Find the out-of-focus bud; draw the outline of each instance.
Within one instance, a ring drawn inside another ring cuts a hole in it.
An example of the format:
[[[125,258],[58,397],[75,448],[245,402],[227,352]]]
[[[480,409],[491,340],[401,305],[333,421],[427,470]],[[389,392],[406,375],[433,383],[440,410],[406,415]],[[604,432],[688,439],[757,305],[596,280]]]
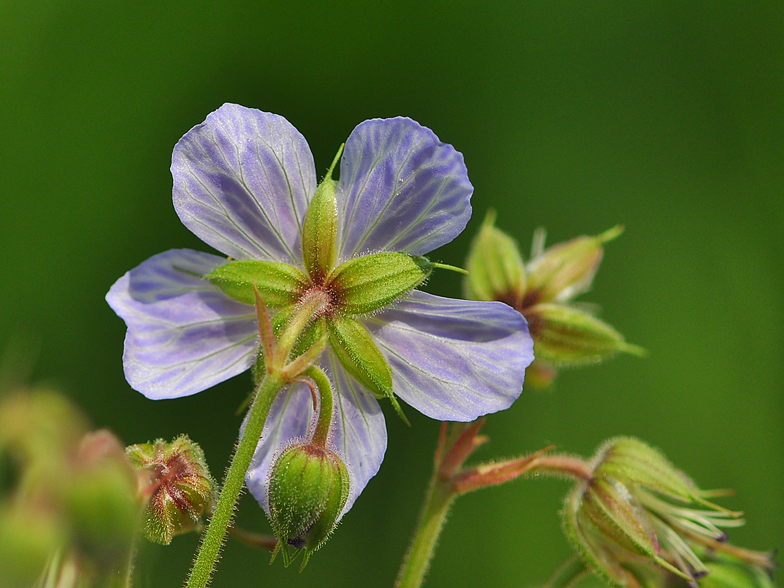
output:
[[[282,450],[271,471],[269,498],[270,518],[273,529],[279,540],[278,549],[282,553],[286,567],[301,550],[306,550],[302,567],[306,565],[311,553],[323,545],[335,527],[348,497],[349,485],[348,471],[340,458],[331,450],[313,444],[299,443]],[[288,551],[289,544],[297,550],[292,558]]]
[[[527,295],[533,303],[554,301],[559,302],[566,302],[589,290],[603,255],[603,244],[619,236],[625,230],[619,225],[595,237],[582,236],[548,248],[528,262],[526,269],[528,282]]]
[[[775,588],[775,584],[770,575],[770,568],[762,569],[757,566],[742,563],[720,562],[707,562],[708,574],[700,582],[701,588]]]
[[[731,512],[710,502],[706,498],[718,494],[701,490],[684,473],[673,466],[661,453],[638,440],[630,438],[616,438],[605,443],[592,461],[590,477],[580,482],[568,496],[562,514],[567,535],[592,570],[615,586],[638,586],[642,577],[655,576],[664,570],[693,585],[711,571],[698,553],[727,553],[744,563],[763,568],[770,559],[769,555],[738,548],[726,543],[727,537],[721,528],[741,526],[740,513]]]
[[[478,234],[471,243],[466,263],[468,274],[464,281],[465,298],[476,300],[491,301],[502,301],[517,309],[522,307],[526,289],[526,274],[524,264],[516,241],[495,227],[496,212],[492,209],[487,214]]]
[[[143,475],[141,492],[147,503],[144,528],[146,537],[153,542],[168,545],[174,536],[199,528],[201,524],[201,516],[211,508],[215,483],[210,475],[204,454],[200,446],[185,435],[181,435],[169,444],[161,438],[151,443],[133,445],[126,448],[126,454],[129,460]]]
[[[530,332],[535,342],[535,354],[537,359],[555,366],[566,365],[572,366],[600,361],[620,352],[626,352],[641,356],[645,355],[644,349],[626,342],[621,334],[601,320],[578,308],[562,304],[550,303],[541,303],[528,308],[524,314],[528,320]]]
[[[534,344],[535,360],[526,371],[526,385],[543,388],[553,383],[558,368],[598,362],[620,352],[645,355],[645,349],[626,343],[621,334],[586,310],[570,303],[573,298],[589,289],[603,255],[603,244],[619,236],[624,229],[619,225],[595,237],[584,236],[544,249],[545,231],[539,228],[535,233],[531,260],[525,265],[515,240],[493,226],[495,214],[491,210],[473,242],[466,262],[469,273],[463,284],[466,298],[501,301],[515,308],[527,319]]]
[[[131,547],[139,521],[139,501],[137,495],[137,480],[135,472],[125,457],[123,446],[114,434],[107,430],[101,430],[85,435],[75,457],[70,482],[63,490],[63,502],[72,524],[73,539],[82,554],[90,558],[94,564],[108,572],[125,557]]]
[[[53,552],[66,543],[67,531],[57,516],[31,505],[22,504],[12,509],[0,508],[0,585],[4,588],[27,588],[33,585]]]

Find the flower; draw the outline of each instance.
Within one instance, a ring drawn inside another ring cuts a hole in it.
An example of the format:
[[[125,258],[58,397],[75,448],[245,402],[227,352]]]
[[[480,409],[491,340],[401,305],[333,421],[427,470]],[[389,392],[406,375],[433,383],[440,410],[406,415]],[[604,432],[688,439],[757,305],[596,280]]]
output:
[[[317,187],[314,161],[304,137],[283,117],[227,103],[190,131],[175,146],[172,163],[174,207],[183,223],[206,243],[234,259],[283,263],[291,274],[308,276],[303,253],[303,224]],[[520,395],[525,367],[533,360],[532,344],[524,318],[502,303],[452,300],[410,289],[383,308],[350,316],[369,336],[367,345],[377,347],[390,370],[394,395],[431,418],[466,421],[506,408]],[[206,276],[232,262],[226,258],[198,251],[175,249],[154,256],[120,278],[107,294],[107,302],[128,325],[124,355],[125,373],[130,385],[152,400],[192,395],[250,368],[257,363],[260,341],[255,307],[233,298]],[[450,241],[463,230],[469,218],[472,188],[461,155],[427,129],[407,118],[369,120],[358,125],[347,140],[334,193],[336,212],[334,264],[391,251],[418,257]],[[350,488],[344,514],[379,467],[386,447],[386,429],[378,401],[344,364],[348,361],[332,341],[318,359],[322,368],[331,375],[336,392],[331,444],[349,470]],[[246,479],[247,486],[269,514],[269,472],[273,458],[287,445],[308,436],[314,415],[310,392],[304,384],[294,384],[275,399]]]

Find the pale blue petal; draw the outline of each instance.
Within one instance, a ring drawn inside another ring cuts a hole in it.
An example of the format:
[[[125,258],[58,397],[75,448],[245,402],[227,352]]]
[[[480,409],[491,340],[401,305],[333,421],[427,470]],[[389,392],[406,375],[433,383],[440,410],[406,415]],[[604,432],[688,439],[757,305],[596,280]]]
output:
[[[341,164],[340,177],[336,192],[340,222],[339,253],[341,261],[367,252],[396,251],[419,255],[426,253],[454,239],[465,227],[471,215],[470,199],[473,189],[468,178],[462,155],[450,145],[442,143],[432,131],[407,118],[368,120],[357,126],[347,140]]]
[[[350,474],[351,481],[349,494],[344,513],[349,509],[372,477],[376,475],[382,463],[387,444],[387,434],[383,414],[377,400],[346,373],[335,356],[330,351],[325,358],[325,370],[329,373],[336,388],[336,403],[339,407],[332,424],[332,442],[338,452],[344,459]]]
[[[283,117],[232,104],[226,104],[207,117],[206,121],[190,130],[174,147],[171,170],[174,182],[173,199],[176,211],[183,223],[206,243],[229,256],[239,259],[256,259],[280,261],[301,265],[301,227],[307,208],[316,186],[315,168],[311,152],[304,137]]]
[[[175,398],[197,393],[248,369],[254,361],[258,345],[258,328],[254,308],[231,300],[207,280],[193,274],[204,274],[227,262],[225,258],[191,250],[171,250],[152,257],[120,278],[112,287],[106,297],[107,302],[128,325],[123,360],[126,378],[132,387],[151,399]]]
[[[383,415],[377,401],[345,374],[336,359],[329,353],[325,353],[321,364],[335,387],[335,404],[329,446],[344,462],[349,472],[350,480],[349,496],[341,516],[347,512],[368,482],[377,472],[383,459],[387,438]],[[269,514],[269,500],[268,495],[270,468],[282,449],[293,443],[304,441],[312,437],[315,420],[310,391],[304,384],[295,384],[290,390],[282,392],[274,402],[246,477],[246,485],[265,511]]]
[[[533,359],[533,344],[523,315],[503,303],[458,300],[438,297],[414,290],[398,303],[376,316],[365,320],[392,369],[394,393],[410,405],[429,417],[440,420],[471,421],[480,416],[508,408],[521,393],[525,369]]]

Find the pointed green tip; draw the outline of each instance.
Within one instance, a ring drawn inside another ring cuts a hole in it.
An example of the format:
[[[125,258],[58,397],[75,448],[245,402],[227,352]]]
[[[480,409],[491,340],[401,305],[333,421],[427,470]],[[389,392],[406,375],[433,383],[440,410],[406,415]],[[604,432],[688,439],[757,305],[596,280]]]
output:
[[[343,152],[346,143],[342,143],[339,148],[336,155],[333,160],[325,176],[325,179],[331,179],[332,177],[333,171],[337,164]]]
[[[306,548],[304,557],[299,569],[299,573],[302,573],[308,562],[312,553],[312,549],[307,549]]]
[[[633,355],[642,358],[646,358],[649,354],[648,350],[640,346],[624,342],[619,346],[619,351]]]
[[[606,243],[620,236],[625,230],[625,226],[620,223],[597,236],[598,240],[602,243]]]
[[[487,209],[486,215],[483,221],[482,227],[493,227],[495,223],[497,216],[497,212],[494,208]]]
[[[470,274],[468,271],[462,268],[446,264],[436,262],[432,262],[432,266],[435,268],[443,269],[466,275]]]
[[[408,420],[394,395],[391,392],[388,396],[398,416],[402,419],[404,423],[410,427],[412,426],[409,420]]]

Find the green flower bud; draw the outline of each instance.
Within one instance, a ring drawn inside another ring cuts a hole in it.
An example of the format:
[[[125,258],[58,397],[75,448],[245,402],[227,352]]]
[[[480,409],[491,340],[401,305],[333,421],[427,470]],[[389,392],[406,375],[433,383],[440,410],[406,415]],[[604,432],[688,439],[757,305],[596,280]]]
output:
[[[7,588],[27,588],[34,585],[52,554],[67,544],[67,530],[57,516],[33,505],[20,504],[11,509],[0,508],[0,586]]]
[[[282,552],[285,566],[289,565],[293,558],[289,555],[288,546],[293,546],[297,551],[305,549],[303,568],[312,553],[324,544],[335,527],[348,497],[349,485],[348,471],[340,458],[331,450],[311,444],[297,444],[289,447],[280,454],[271,470],[269,497],[270,521],[279,542],[278,550]]]
[[[335,194],[336,181],[327,176],[317,188],[307,211],[302,230],[302,247],[304,263],[308,273],[313,281],[319,283],[323,280],[333,267],[336,259],[337,209]]]
[[[582,236],[548,248],[539,255],[530,260],[526,266],[528,283],[527,287],[528,291],[527,295],[532,304],[538,302],[565,302],[589,290],[603,255],[602,245],[623,233],[623,227],[619,225],[595,237]]]
[[[625,352],[643,356],[646,352],[640,347],[625,342],[623,336],[601,320],[576,307],[552,303],[540,303],[523,312],[529,323],[529,328],[535,343],[535,357],[555,365],[576,365],[603,360],[619,352]]]
[[[502,301],[517,309],[522,307],[526,289],[526,276],[524,264],[516,241],[494,226],[496,214],[492,209],[487,214],[479,232],[472,242],[466,262],[467,275],[463,283],[466,298],[475,300],[494,301]]]
[[[297,268],[288,264],[270,261],[244,260],[229,262],[216,268],[205,277],[212,283],[220,288],[229,297],[240,302],[254,306],[256,302],[254,286],[259,292],[266,305],[271,308],[279,308],[296,303],[307,288],[308,278]]]
[[[335,297],[337,306],[341,312],[348,314],[366,314],[384,307],[422,283],[432,273],[433,265],[427,258],[398,253],[389,252],[367,255],[352,259],[342,264],[334,270],[328,279],[328,286]]]
[[[684,473],[673,466],[661,453],[638,440],[629,438],[615,438],[604,444],[593,460],[590,478],[579,483],[569,495],[562,513],[566,532],[586,563],[601,577],[616,586],[638,585],[640,576],[651,576],[638,566],[647,565],[653,570],[653,576],[664,570],[692,584],[711,571],[703,560],[708,552],[727,551],[754,565],[770,561],[767,555],[736,548],[726,543],[726,534],[720,528],[742,526],[739,513],[734,513],[709,502],[706,497],[717,493],[701,491]]]
[[[186,435],[182,435],[169,444],[160,438],[152,443],[132,445],[126,448],[126,454],[133,465],[146,475],[147,479],[143,493],[149,497],[145,513],[145,535],[150,541],[167,545],[176,535],[200,528],[202,515],[211,508],[215,483],[210,475],[204,454],[198,444],[192,441]]]
[[[79,448],[70,482],[63,488],[63,502],[72,526],[75,542],[79,545],[82,555],[88,556],[94,564],[108,572],[116,569],[123,561],[131,545],[137,529],[139,509],[137,476],[125,457],[122,445],[110,431],[103,430],[86,435]]]

